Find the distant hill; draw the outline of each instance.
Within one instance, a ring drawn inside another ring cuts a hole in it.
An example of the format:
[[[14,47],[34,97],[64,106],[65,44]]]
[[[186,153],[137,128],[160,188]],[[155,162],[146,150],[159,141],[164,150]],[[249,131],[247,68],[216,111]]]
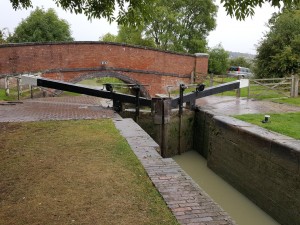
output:
[[[240,57],[243,57],[247,59],[254,59],[255,57],[255,55],[253,54],[245,53],[235,52],[227,51],[229,54],[229,58],[232,59]]]

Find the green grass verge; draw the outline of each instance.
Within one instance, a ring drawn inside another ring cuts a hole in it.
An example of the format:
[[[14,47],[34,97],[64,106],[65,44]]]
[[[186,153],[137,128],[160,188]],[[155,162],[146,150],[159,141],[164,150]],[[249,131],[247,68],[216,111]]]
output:
[[[84,80],[78,83],[90,86],[98,86],[102,87],[103,85],[108,83],[113,84],[124,84],[125,86],[125,83],[121,80],[117,78],[111,77],[103,77],[99,78],[95,78]],[[117,86],[114,86],[114,91],[121,93],[130,94],[132,94],[131,93],[130,89],[123,87],[119,86],[115,85]],[[105,88],[104,90],[106,90]]]
[[[16,100],[14,95],[10,94],[9,96],[6,96],[5,91],[4,89],[0,89],[0,101],[9,101]]]
[[[296,97],[298,98],[289,98],[273,99],[272,101],[279,103],[281,103],[293,105],[300,106],[300,97]]]
[[[11,87],[9,96],[7,96],[5,95],[5,91],[4,89],[0,89],[0,101],[14,101],[18,100],[18,93],[16,88],[12,88]],[[23,90],[19,97],[21,99],[19,100],[26,99],[30,98],[31,95],[30,90]],[[40,93],[40,90],[36,88],[34,89],[33,90],[33,94]]]
[[[13,224],[17,225],[34,224],[58,224],[145,224],[153,225],[160,224],[166,225],[178,224],[158,192],[154,187],[141,164],[132,151],[126,141],[119,133],[110,119],[96,120],[58,121],[19,123],[0,123],[0,162],[0,197],[2,204],[0,204],[0,224]]]
[[[250,95],[249,97],[252,98],[259,100],[269,99],[280,98],[284,96],[284,95],[272,90],[264,88],[265,87],[259,86],[254,86],[250,84]],[[213,85],[215,86],[220,84],[229,82],[236,81],[237,79],[233,77],[219,77],[215,76],[214,79]],[[218,96],[236,96],[236,90],[231,90],[233,91],[229,91],[218,94]],[[248,88],[242,88],[241,91],[241,97],[248,97],[248,93]],[[211,84],[210,83],[209,80],[206,80],[205,83],[207,87]]]
[[[110,83],[124,83],[123,81],[117,78],[111,77],[102,77],[100,78],[95,78],[96,82],[101,84]]]
[[[270,123],[264,123],[260,122],[264,119],[264,114],[251,114],[233,116],[236,118],[259,126],[267,129],[296,139],[300,139],[300,112],[295,113],[274,114],[270,114]]]
[[[58,95],[61,96],[79,96],[82,94],[67,91],[63,91],[62,94]]]

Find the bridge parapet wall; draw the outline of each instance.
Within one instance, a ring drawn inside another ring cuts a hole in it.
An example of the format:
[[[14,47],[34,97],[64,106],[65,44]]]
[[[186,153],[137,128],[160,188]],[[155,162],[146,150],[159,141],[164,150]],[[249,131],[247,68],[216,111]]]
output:
[[[0,45],[0,75],[13,74],[35,73],[40,72],[46,77],[68,81],[76,80],[81,76],[85,76],[89,74],[99,75],[110,72],[118,73],[124,75],[141,84],[148,84],[148,92],[153,96],[158,93],[167,93],[166,85],[179,85],[179,83],[190,83],[194,78],[193,74],[199,74],[204,78],[207,74],[208,57],[162,51],[155,49],[114,43],[96,42],[70,42],[68,43],[40,43],[12,44]]]

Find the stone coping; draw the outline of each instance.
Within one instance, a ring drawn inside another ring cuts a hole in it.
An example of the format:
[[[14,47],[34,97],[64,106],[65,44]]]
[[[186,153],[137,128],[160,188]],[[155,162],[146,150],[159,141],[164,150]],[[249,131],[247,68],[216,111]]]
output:
[[[47,45],[51,46],[58,45],[106,45],[117,46],[140,49],[153,51],[165,53],[169,54],[185,56],[196,57],[204,55],[208,57],[206,53],[198,53],[194,54],[175,52],[176,51],[163,50],[156,48],[144,46],[130,44],[114,42],[94,41],[63,41],[59,42],[32,42],[18,43],[14,43],[0,44],[0,48],[15,47],[24,47],[39,46],[43,46]]]
[[[223,209],[214,202],[181,168],[172,158],[163,158],[158,154],[159,148],[158,144],[138,125],[131,119],[114,119],[115,126],[119,130],[121,134],[127,141],[133,151],[144,167],[149,177],[180,224],[187,225],[232,225],[236,224]]]

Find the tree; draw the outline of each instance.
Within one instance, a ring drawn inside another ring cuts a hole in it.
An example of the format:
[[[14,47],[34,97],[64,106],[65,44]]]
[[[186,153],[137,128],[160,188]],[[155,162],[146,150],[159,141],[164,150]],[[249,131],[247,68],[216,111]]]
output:
[[[106,34],[100,37],[99,39],[100,41],[109,42],[118,42],[117,40],[117,36],[110,33],[106,33]]]
[[[155,10],[153,10],[151,20],[149,23],[145,24],[145,33],[147,37],[154,39],[156,47],[166,50],[170,50],[180,52],[196,53],[197,52],[205,52],[207,43],[206,38],[209,32],[216,27],[215,19],[217,8],[211,0],[176,0],[172,1],[166,0],[157,0],[154,5]]]
[[[221,2],[225,8],[225,11],[226,9],[228,15],[236,17],[239,20],[243,20],[247,17],[249,16],[253,16],[255,13],[254,8],[258,6],[261,7],[262,5],[263,4],[268,2],[269,3],[273,6],[279,8],[284,5],[286,7],[292,7],[293,5],[297,5],[300,1],[300,0],[241,0],[237,1],[229,0],[221,0]]]
[[[110,22],[116,20],[120,24],[128,24],[135,25],[143,23],[144,21],[148,21],[152,13],[157,10],[153,6],[157,0],[107,0],[106,1],[100,0],[52,0],[59,6],[66,10],[77,13],[83,13],[90,18],[107,18]],[[261,5],[266,2],[270,2],[272,6],[280,7],[282,5],[289,6],[296,4],[300,2],[300,0],[241,0],[237,1],[229,0],[220,0],[229,15],[234,16],[238,19],[244,19],[248,16],[254,15],[254,8]],[[32,3],[31,0],[10,0],[14,9],[32,7]],[[116,19],[114,16],[114,11],[119,8],[119,13]]]
[[[209,58],[208,69],[209,73],[212,73],[218,75],[225,74],[229,66],[229,53],[226,51],[224,49],[221,44],[220,44],[209,50]]]
[[[252,64],[250,60],[245,58],[246,57],[236,57],[238,58],[234,58],[229,60],[229,64],[232,66],[239,66],[249,68],[253,67],[252,66]]]
[[[5,42],[4,36],[1,29],[0,32],[0,44],[6,43]]]
[[[186,53],[206,52],[207,43],[206,38],[209,32],[216,27],[215,19],[217,8],[213,3],[212,0],[176,0],[172,1],[162,0],[156,0],[153,12],[150,20],[136,28],[135,27],[123,25],[119,27],[119,32],[116,39],[109,35],[105,36],[105,40],[112,40],[125,43],[139,45],[155,47],[160,49]]]
[[[119,33],[118,31],[117,41],[119,42],[136,45],[152,47],[155,47],[155,45],[152,39],[143,35],[144,31],[142,30],[145,29],[141,26],[136,28],[129,26],[128,26],[123,25],[119,26]]]
[[[109,33],[106,34],[100,38],[101,41],[112,42],[116,42],[129,44],[142,46],[155,47],[155,45],[152,39],[150,38],[144,37],[143,32],[143,27],[134,28],[134,27],[127,26],[123,25],[119,25],[118,28],[119,28],[118,35],[113,35]]]
[[[138,25],[149,18],[150,14],[153,9],[151,8],[153,0],[138,0],[140,1],[132,0],[95,0],[54,0],[57,5],[61,7],[65,10],[79,14],[85,14],[89,19],[94,18],[106,18],[109,22],[116,21],[120,24],[125,24]],[[32,7],[32,0],[10,0],[14,9],[23,8],[27,8]],[[118,13],[117,17],[114,16],[114,12],[118,9]]]
[[[10,36],[10,32],[9,32],[8,28],[4,28],[0,30],[0,44],[2,44],[7,42],[6,39]]]
[[[16,27],[15,31],[12,36],[7,39],[7,41],[12,42],[45,42],[68,41],[72,41],[71,33],[69,24],[65,20],[59,19],[56,13],[52,8],[47,11],[42,10],[44,9],[36,8],[31,14]]]
[[[258,46],[257,51],[256,63],[255,72],[258,77],[281,77],[288,76],[292,74],[300,71],[300,9],[284,9],[281,13],[275,14],[269,21],[268,27],[269,25],[270,30],[261,41]]]

